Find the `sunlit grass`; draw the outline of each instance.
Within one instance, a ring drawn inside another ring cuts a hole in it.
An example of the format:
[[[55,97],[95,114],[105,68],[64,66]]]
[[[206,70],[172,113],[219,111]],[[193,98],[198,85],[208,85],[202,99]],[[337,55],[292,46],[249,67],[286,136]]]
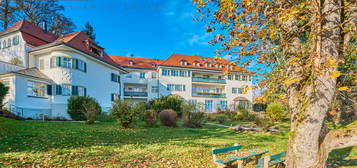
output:
[[[269,150],[272,153],[280,152],[286,150],[287,144],[287,127],[282,126],[282,132],[277,134],[257,133],[236,133],[227,129],[213,126],[206,126],[200,129],[156,127],[158,128],[146,128],[142,126],[130,129],[123,129],[115,122],[104,122],[93,125],[86,125],[82,123],[60,122],[45,122],[23,121],[16,121],[0,118],[0,167],[101,167],[143,167],[147,166],[152,167],[216,167],[212,162],[212,158],[210,151],[212,147],[220,147],[227,146],[237,143],[243,144],[245,150],[256,148]],[[356,155],[356,149],[354,149],[342,159],[352,160]],[[334,158],[338,158],[343,153],[347,151],[336,151],[340,154],[335,154]]]

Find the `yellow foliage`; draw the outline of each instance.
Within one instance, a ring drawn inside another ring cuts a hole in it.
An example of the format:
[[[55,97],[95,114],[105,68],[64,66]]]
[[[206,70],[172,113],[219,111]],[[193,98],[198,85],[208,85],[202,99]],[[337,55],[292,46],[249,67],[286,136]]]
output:
[[[336,78],[340,76],[341,76],[341,72],[339,71],[333,71],[331,72],[330,73],[330,77],[332,78]]]
[[[286,85],[289,85],[300,81],[303,79],[301,78],[291,78],[284,81],[285,86]]]
[[[339,87],[338,90],[340,91],[344,91],[349,90],[349,88],[345,86],[341,87]]]

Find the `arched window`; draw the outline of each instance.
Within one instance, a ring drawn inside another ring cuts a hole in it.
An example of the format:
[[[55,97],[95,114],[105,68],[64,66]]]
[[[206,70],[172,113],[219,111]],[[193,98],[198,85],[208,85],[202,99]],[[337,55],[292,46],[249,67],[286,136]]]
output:
[[[182,66],[186,66],[187,65],[187,61],[185,60],[181,60],[181,64]]]
[[[130,60],[129,61],[129,65],[134,65],[134,61]]]
[[[201,64],[197,61],[195,61],[194,64],[194,66],[199,67],[200,65]]]

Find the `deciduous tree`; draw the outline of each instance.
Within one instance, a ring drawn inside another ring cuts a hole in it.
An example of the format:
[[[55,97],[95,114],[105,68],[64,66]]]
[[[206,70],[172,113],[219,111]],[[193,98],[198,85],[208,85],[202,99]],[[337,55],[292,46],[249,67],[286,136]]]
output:
[[[341,129],[329,130],[326,125],[326,117],[332,101],[338,90],[348,90],[348,87],[338,85],[336,79],[343,73],[337,69],[344,61],[344,54],[356,54],[356,48],[350,53],[346,52],[356,40],[356,27],[355,23],[357,15],[356,0],[277,0],[273,1],[267,0],[193,0],[199,13],[198,18],[207,24],[206,31],[215,33],[215,38],[210,41],[211,45],[221,45],[222,49],[217,51],[217,55],[225,55],[229,54],[235,56],[234,63],[245,66],[254,61],[272,69],[268,75],[269,79],[265,82],[268,94],[283,90],[288,101],[291,118],[291,128],[289,140],[287,159],[287,168],[299,168],[324,167],[330,150],[357,145],[357,122],[355,121]]]

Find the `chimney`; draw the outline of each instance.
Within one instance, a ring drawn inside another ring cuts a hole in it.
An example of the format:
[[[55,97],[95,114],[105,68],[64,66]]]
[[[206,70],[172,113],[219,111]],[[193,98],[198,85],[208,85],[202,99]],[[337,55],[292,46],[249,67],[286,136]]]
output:
[[[42,24],[42,28],[45,33],[49,32],[48,31],[47,21],[45,20],[43,20]]]

